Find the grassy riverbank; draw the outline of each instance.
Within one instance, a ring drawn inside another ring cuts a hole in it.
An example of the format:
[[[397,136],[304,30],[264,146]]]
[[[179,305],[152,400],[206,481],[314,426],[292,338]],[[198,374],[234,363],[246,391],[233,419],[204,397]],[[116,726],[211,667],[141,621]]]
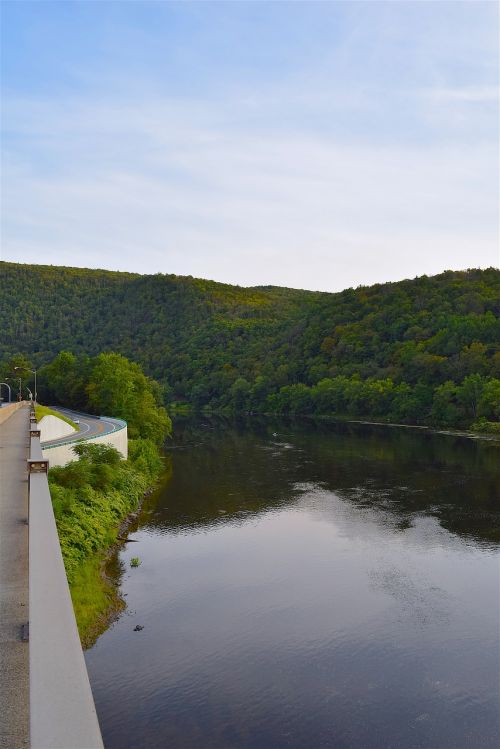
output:
[[[106,567],[107,553],[102,552],[93,556],[80,565],[75,572],[70,588],[71,595],[81,641],[84,649],[90,647],[113,619],[124,607],[124,603],[115,584],[108,578],[105,571]]]
[[[82,643],[89,646],[111,614],[122,606],[115,587],[105,578],[104,567],[109,551],[115,544],[120,526],[126,517],[137,510],[145,493],[161,473],[163,465],[155,443],[141,439],[129,442],[129,460],[123,461],[116,449],[108,445],[81,443],[73,448],[80,459],[63,467],[55,467],[49,471],[50,488],[62,552]]]

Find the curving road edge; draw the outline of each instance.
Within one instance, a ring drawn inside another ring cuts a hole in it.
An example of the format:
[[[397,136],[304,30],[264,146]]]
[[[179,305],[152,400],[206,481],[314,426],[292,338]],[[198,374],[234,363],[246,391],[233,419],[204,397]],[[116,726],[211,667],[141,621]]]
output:
[[[52,410],[60,413],[78,423],[80,430],[59,438],[45,441],[41,443],[44,458],[48,459],[51,467],[65,464],[76,459],[73,450],[73,446],[82,441],[94,441],[98,443],[111,445],[117,449],[125,460],[128,456],[128,446],[127,423],[123,420],[117,418],[105,416],[95,416],[60,407],[51,407]]]

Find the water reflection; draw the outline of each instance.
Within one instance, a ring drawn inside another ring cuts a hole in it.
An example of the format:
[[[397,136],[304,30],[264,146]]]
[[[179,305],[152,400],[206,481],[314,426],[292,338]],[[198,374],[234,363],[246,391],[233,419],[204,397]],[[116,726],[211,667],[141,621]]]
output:
[[[199,523],[227,522],[229,518],[238,513],[268,511],[270,507],[293,501],[305,478],[316,485],[331,490],[360,507],[371,507],[389,511],[395,516],[396,527],[407,529],[413,516],[420,513],[433,515],[450,531],[480,540],[500,541],[500,488],[498,467],[500,456],[500,442],[476,440],[421,431],[354,424],[335,424],[320,422],[272,421],[257,418],[230,422],[220,419],[179,422],[171,449],[176,453],[188,450],[191,471],[179,473],[174,477],[175,489],[171,493],[173,499],[163,515],[161,511],[154,524],[157,529],[163,525],[168,533],[177,525],[191,527]],[[202,501],[199,496],[200,476],[205,478]],[[215,454],[225,469],[221,472],[212,459]]]
[[[107,747],[243,747],[265,749],[328,747],[366,749],[385,747],[439,749],[498,745],[498,509],[495,505],[496,446],[460,438],[372,427],[254,420],[234,423],[208,421],[178,425],[171,451],[173,471],[143,514],[135,539],[122,553],[127,612],[86,656]],[[136,570],[129,570],[129,557],[139,555],[143,564]],[[132,631],[137,623],[145,627],[139,634]]]

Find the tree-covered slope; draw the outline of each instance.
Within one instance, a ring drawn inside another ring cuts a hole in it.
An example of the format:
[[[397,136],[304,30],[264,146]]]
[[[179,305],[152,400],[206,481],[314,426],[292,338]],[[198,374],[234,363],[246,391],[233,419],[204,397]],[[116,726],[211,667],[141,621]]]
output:
[[[0,314],[3,327],[0,354],[2,358],[19,351],[27,354],[38,364],[46,362],[62,349],[94,355],[106,350],[115,350],[144,364],[148,372],[165,379],[168,367],[168,378],[182,395],[186,395],[195,371],[207,352],[236,348],[236,357],[242,353],[241,339],[268,338],[287,318],[295,300],[308,294],[281,289],[245,289],[191,278],[159,275],[147,276],[103,271],[0,263]]]
[[[479,406],[485,385],[500,375],[500,272],[494,269],[454,272],[328,294],[271,287],[243,288],[185,277],[166,275],[146,276],[105,271],[0,263],[0,315],[2,326],[0,357],[4,360],[22,351],[39,367],[63,349],[86,356],[114,350],[140,363],[149,374],[168,386],[168,399],[239,410],[307,411],[388,416],[408,421],[469,422],[479,416],[495,419],[495,405]],[[471,376],[479,377],[473,393],[458,390]]]

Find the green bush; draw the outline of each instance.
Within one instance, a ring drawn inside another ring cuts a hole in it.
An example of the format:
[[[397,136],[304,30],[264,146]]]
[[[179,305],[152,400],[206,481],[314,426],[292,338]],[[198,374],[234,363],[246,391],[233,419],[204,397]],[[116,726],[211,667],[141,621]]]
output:
[[[128,447],[129,457],[136,469],[145,475],[153,479],[161,472],[163,466],[162,461],[155,443],[147,439],[138,439],[134,440],[129,440]]]
[[[500,422],[492,422],[481,416],[476,422],[472,424],[471,429],[473,431],[483,433],[488,433],[498,435],[500,435]]]
[[[73,582],[79,566],[93,554],[108,547],[115,540],[117,527],[122,519],[137,508],[140,499],[161,470],[162,462],[155,445],[147,440],[131,441],[130,461],[121,460],[119,452],[111,446],[87,443],[80,443],[73,448],[79,459],[63,467],[55,467],[49,471],[50,490],[64,560],[69,583]]]

